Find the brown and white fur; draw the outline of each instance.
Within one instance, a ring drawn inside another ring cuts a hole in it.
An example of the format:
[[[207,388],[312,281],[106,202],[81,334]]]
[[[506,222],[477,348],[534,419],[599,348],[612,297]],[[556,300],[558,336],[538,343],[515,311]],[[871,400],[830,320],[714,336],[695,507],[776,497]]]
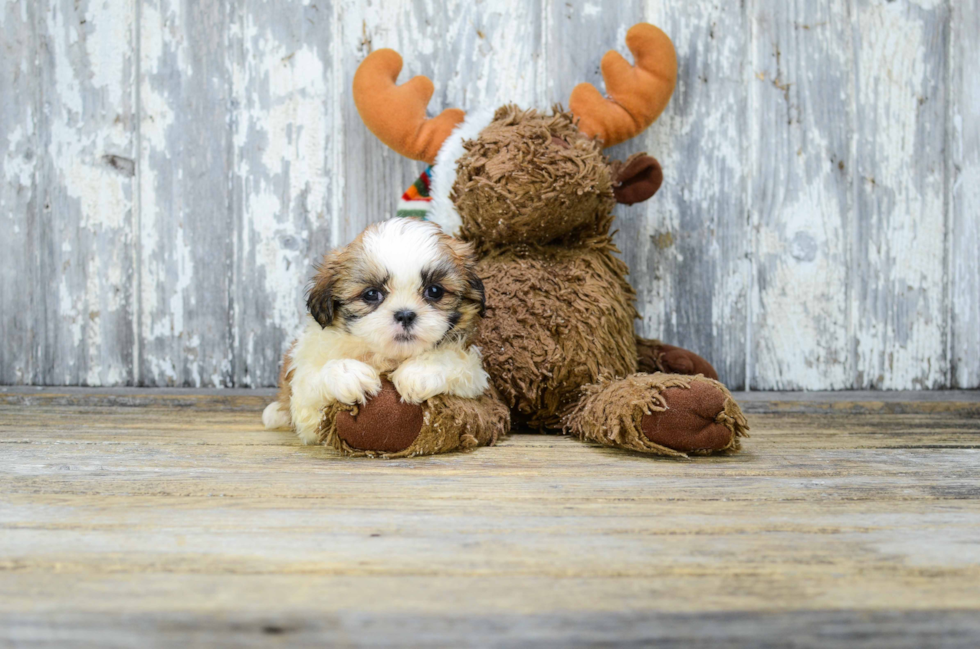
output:
[[[293,427],[304,444],[316,443],[322,409],[331,402],[362,403],[382,389],[381,375],[387,373],[404,402],[418,403],[441,393],[475,399],[488,388],[488,375],[483,369],[479,349],[468,343],[485,309],[484,286],[474,270],[476,259],[470,246],[444,234],[436,224],[412,218],[398,218],[370,226],[348,246],[330,252],[319,267],[308,295],[308,314],[302,332],[284,358],[278,398],[263,411],[265,428]]]

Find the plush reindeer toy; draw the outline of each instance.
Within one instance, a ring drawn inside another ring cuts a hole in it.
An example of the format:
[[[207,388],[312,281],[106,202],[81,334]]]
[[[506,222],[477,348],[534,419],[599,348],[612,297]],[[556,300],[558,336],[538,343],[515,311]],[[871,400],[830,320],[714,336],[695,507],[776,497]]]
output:
[[[417,407],[401,403],[395,393],[385,391],[355,413],[324,412],[323,440],[346,452],[405,456],[490,444],[511,426],[564,432],[604,445],[651,454],[676,455],[737,451],[747,427],[742,413],[707,361],[688,351],[635,336],[634,293],[609,234],[616,202],[631,204],[652,198],[663,180],[659,163],[643,153],[622,162],[608,161],[602,150],[638,135],[660,115],[674,90],[677,63],[672,42],[661,30],[647,23],[631,27],[625,40],[635,59],[635,66],[613,51],[601,60],[608,99],[589,84],[579,84],[570,96],[569,109],[542,113],[508,104],[491,112],[448,109],[428,120],[425,109],[434,90],[430,80],[421,76],[396,86],[403,59],[393,50],[376,50],[363,61],[354,78],[354,99],[365,125],[383,142],[401,155],[432,164],[402,203],[405,213],[437,222],[448,233],[472,243],[482,258],[477,268],[486,290],[486,313],[476,336],[493,389],[478,401],[437,397]]]

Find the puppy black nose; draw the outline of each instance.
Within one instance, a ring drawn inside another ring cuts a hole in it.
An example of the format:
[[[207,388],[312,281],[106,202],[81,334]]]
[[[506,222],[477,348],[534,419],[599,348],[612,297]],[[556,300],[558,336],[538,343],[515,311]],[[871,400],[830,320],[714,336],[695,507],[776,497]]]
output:
[[[410,327],[416,319],[417,315],[414,311],[408,310],[402,310],[394,313],[394,319],[406,329]]]

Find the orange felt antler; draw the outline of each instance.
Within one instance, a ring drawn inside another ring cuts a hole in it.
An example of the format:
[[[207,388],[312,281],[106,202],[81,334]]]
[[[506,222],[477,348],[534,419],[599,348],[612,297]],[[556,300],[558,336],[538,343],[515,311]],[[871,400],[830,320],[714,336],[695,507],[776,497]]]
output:
[[[395,84],[402,67],[402,57],[392,49],[382,49],[371,53],[359,66],[353,78],[353,96],[355,104],[364,123],[381,141],[398,153],[412,159],[433,163],[442,144],[458,124],[464,120],[466,114],[460,109],[446,109],[436,118],[426,119],[426,107],[434,91],[431,80],[423,76],[417,76],[400,86]]]
[[[581,83],[574,88],[569,101],[569,109],[579,120],[579,130],[590,137],[598,137],[606,148],[621,143],[637,135],[654,122],[667,105],[676,84],[677,70],[676,52],[670,39],[661,29],[646,23],[639,23],[627,32],[626,43],[635,58],[636,66],[632,66],[616,51],[608,51],[601,60],[601,68],[609,98],[604,98],[594,86],[588,83]]]

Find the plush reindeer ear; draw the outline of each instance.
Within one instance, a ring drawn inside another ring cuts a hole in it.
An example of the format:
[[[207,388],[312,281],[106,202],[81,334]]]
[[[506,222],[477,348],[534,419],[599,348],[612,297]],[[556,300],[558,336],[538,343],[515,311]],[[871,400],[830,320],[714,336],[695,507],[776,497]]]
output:
[[[336,264],[329,258],[317,267],[317,271],[307,295],[307,308],[310,314],[323,329],[329,326],[333,321],[336,305],[333,294],[337,269]]]
[[[629,205],[645,201],[655,195],[663,183],[663,173],[659,162],[654,158],[643,153],[631,155],[625,162],[615,161],[611,164],[614,195],[618,203]]]

